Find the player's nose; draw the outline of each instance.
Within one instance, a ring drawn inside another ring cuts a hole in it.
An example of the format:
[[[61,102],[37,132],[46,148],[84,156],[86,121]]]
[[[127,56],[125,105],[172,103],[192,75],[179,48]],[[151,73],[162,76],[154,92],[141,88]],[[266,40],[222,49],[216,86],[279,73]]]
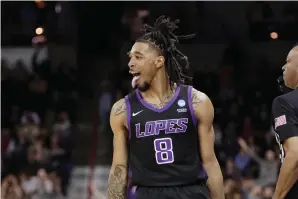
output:
[[[130,69],[134,68],[135,65],[133,61],[131,59],[128,64],[128,65]]]

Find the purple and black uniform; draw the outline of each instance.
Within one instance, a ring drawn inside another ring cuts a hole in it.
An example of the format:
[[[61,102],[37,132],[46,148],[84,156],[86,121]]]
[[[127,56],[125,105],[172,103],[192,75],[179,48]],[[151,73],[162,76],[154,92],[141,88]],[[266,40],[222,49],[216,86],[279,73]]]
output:
[[[202,174],[197,127],[198,122],[194,114],[191,97],[192,87],[184,85],[178,85],[175,94],[165,107],[161,109],[157,109],[143,100],[140,93],[137,89],[125,97],[127,110],[127,115],[129,130],[129,163],[132,173],[131,180],[132,186],[137,186],[135,199],[158,198],[160,199],[167,198],[208,198],[208,191],[205,185],[206,181],[206,175]]]

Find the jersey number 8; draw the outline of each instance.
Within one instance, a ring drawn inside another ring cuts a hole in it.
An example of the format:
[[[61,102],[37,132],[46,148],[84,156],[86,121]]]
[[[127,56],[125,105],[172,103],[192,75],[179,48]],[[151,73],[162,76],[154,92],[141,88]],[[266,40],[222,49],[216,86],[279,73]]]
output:
[[[160,139],[155,139],[154,142],[155,156],[157,164],[169,164],[174,162],[174,155],[173,150],[172,139],[170,138],[158,138]]]

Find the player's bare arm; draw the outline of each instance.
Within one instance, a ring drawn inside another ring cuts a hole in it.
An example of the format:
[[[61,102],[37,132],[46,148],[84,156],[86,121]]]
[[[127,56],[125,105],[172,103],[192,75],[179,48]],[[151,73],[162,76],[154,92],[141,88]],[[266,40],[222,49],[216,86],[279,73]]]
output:
[[[126,125],[126,111],[125,100],[121,99],[113,105],[110,117],[110,123],[114,136],[113,142],[114,142],[113,160],[110,172],[108,183],[108,199],[126,199],[127,186],[128,164],[127,165],[128,160],[127,141],[127,134],[128,136]]]
[[[203,166],[208,176],[208,186],[211,193],[211,199],[223,199],[224,197],[223,182],[223,178],[221,170],[214,151],[214,142],[215,138],[213,126],[214,113],[214,109],[211,101],[208,96],[203,93],[193,89],[192,94],[192,102],[196,117],[199,121],[198,126],[198,132],[200,144],[201,154]]]

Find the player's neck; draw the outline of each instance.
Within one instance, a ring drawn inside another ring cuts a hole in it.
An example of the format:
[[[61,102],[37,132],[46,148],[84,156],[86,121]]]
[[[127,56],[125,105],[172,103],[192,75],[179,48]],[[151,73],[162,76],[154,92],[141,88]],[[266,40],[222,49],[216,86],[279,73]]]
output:
[[[146,92],[141,95],[146,98],[153,98],[161,102],[166,98],[167,98],[172,91],[170,86],[170,82],[168,77],[166,73],[164,72],[165,73],[160,73],[156,75],[154,79],[152,81],[150,87]],[[173,90],[175,88],[174,86]]]

